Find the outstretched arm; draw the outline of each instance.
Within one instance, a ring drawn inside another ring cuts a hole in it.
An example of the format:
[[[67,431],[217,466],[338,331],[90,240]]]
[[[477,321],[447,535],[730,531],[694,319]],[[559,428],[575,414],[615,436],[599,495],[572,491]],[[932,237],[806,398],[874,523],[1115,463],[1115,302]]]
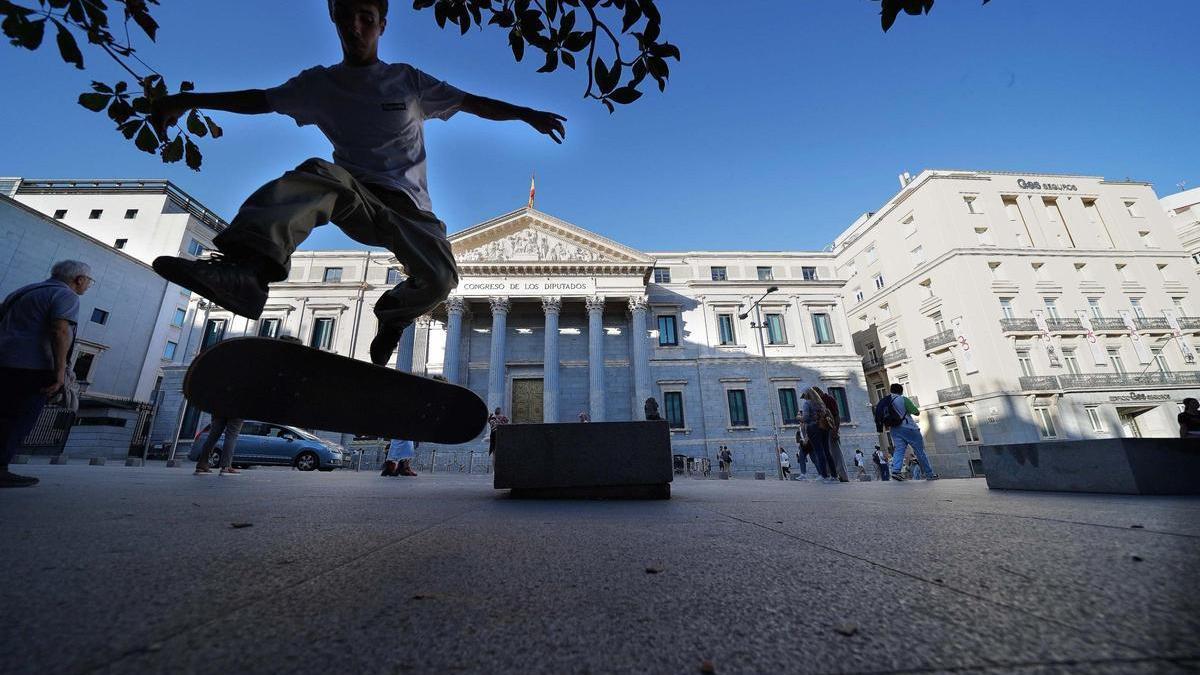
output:
[[[547,135],[560,145],[565,137],[564,117],[554,113],[539,111],[476,95],[466,94],[461,105],[461,110],[485,119],[501,121],[518,120],[525,122],[539,132]]]
[[[161,139],[166,137],[166,129],[175,124],[181,115],[191,109],[219,110],[243,114],[261,114],[272,112],[265,91],[260,89],[251,89],[231,92],[207,93],[184,92],[159,98],[153,102],[151,120]]]

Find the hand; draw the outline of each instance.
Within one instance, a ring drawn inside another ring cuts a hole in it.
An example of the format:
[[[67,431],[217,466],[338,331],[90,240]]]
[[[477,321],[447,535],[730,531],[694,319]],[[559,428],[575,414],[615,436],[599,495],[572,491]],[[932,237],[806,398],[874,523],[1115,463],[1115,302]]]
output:
[[[64,385],[65,381],[65,374],[61,372],[56,374],[56,381],[52,384],[41,389],[41,393],[42,393],[49,397],[57,394]]]
[[[554,113],[533,110],[529,110],[526,114],[524,119],[528,124],[541,133],[546,134],[557,143],[561,144],[565,136],[565,127],[563,123],[567,118]]]
[[[187,109],[179,103],[179,95],[168,95],[154,100],[151,105],[150,121],[160,140],[165,141],[167,137],[167,129],[175,124]]]

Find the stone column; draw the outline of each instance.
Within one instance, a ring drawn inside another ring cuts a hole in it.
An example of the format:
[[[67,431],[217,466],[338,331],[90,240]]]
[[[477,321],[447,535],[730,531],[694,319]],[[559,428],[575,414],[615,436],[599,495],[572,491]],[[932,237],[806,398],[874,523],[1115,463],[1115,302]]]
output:
[[[464,298],[457,296],[450,296],[445,303],[448,315],[447,332],[443,362],[443,374],[447,381],[454,384],[466,384],[461,382],[459,373],[461,358],[462,323],[466,307],[466,302]]]
[[[604,349],[603,312],[605,305],[605,298],[601,296],[595,296],[587,299],[586,308],[588,313],[589,363],[589,413],[592,422],[605,422],[604,360]]]
[[[415,324],[405,329],[398,342],[395,368],[400,371],[411,373],[415,348],[415,337],[417,328]]]
[[[433,320],[431,315],[426,314],[416,319],[414,330],[414,353],[412,373],[424,376],[428,376],[429,348],[429,342],[430,328]]]
[[[560,360],[559,359],[559,322],[561,307],[561,298],[555,297],[549,297],[542,300],[542,304],[544,312],[544,345],[543,422],[548,423],[555,423],[559,421],[558,408]]]
[[[510,300],[505,297],[491,297],[489,301],[492,314],[492,326],[489,371],[488,395],[487,399],[489,412],[503,407],[506,363],[505,355],[507,314],[511,306]]]
[[[635,404],[633,410],[633,419],[638,420],[643,418],[643,408],[647,398],[651,396],[651,390],[649,372],[649,347],[647,343],[647,319],[648,299],[644,296],[631,296],[628,301],[631,317],[631,359],[635,398]],[[663,402],[659,400],[660,408]]]

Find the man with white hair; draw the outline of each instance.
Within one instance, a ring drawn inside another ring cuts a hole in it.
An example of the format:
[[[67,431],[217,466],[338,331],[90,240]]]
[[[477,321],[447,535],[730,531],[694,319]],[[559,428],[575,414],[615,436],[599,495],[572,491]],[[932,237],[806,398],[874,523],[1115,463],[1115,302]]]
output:
[[[9,465],[19,445],[35,424],[46,402],[63,387],[75,338],[80,298],[94,282],[89,265],[75,260],[63,260],[54,265],[49,279],[17,289],[6,298],[0,308],[0,442],[0,487],[23,487],[35,485],[39,479],[10,473]]]

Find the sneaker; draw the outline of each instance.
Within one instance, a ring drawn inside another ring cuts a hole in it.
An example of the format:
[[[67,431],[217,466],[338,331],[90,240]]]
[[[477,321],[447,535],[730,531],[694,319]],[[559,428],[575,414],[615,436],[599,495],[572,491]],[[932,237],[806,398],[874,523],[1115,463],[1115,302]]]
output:
[[[219,476],[241,475],[241,471],[230,467],[221,469]]]
[[[153,261],[153,269],[164,278],[197,293],[234,313],[256,321],[261,316],[268,294],[267,285],[250,266],[218,254],[206,259],[194,260],[169,256],[160,256]]]
[[[0,475],[0,488],[15,487],[28,487],[33,486],[39,483],[39,479],[35,477],[23,476],[5,470]]]
[[[412,321],[402,321],[398,322],[380,320],[378,326],[377,333],[370,344],[370,355],[372,363],[376,365],[386,365],[397,348],[403,332],[411,325]],[[385,293],[377,302],[375,308],[376,313],[395,309],[395,300]]]
[[[399,468],[397,462],[390,460],[383,463],[382,471],[380,475],[384,477],[391,477],[399,475]]]
[[[891,480],[897,482],[902,482],[908,480],[901,474],[897,473],[893,473],[889,476]]]
[[[924,479],[927,481],[931,481],[939,479],[939,478],[938,474],[934,473]]]
[[[194,472],[194,475],[199,475],[208,474],[212,473],[211,469],[207,467],[203,467],[197,466]]]
[[[401,460],[398,475],[409,477],[414,477],[419,475],[411,468],[411,461],[406,459],[407,460]]]

